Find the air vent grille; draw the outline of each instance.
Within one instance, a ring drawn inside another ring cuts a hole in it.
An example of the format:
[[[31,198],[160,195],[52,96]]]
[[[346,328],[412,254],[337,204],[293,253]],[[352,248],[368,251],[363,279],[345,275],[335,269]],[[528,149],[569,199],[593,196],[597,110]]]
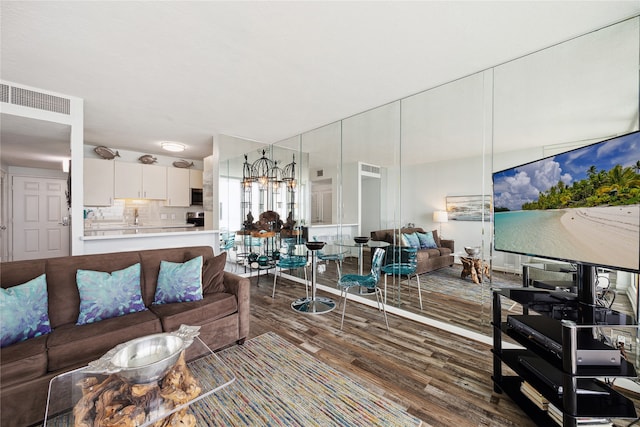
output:
[[[318,172],[316,173],[317,177],[323,177],[324,175],[324,171],[321,169],[316,171]]]
[[[65,98],[16,87],[11,87],[11,103],[17,105],[58,113],[69,115],[70,113],[70,100]],[[3,97],[4,95],[4,86],[3,88]]]
[[[376,174],[380,174],[380,167],[371,165],[363,164],[362,165],[361,171]]]
[[[0,84],[0,102],[3,102],[8,103],[9,101],[9,95],[10,89],[9,85],[4,84]]]

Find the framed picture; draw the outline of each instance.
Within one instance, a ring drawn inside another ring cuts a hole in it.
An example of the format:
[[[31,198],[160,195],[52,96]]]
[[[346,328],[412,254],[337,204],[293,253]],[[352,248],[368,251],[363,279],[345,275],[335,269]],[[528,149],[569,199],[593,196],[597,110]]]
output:
[[[464,221],[482,221],[484,211],[484,218],[486,222],[490,220],[492,197],[491,195],[474,195],[470,196],[446,196],[446,207],[449,220]]]

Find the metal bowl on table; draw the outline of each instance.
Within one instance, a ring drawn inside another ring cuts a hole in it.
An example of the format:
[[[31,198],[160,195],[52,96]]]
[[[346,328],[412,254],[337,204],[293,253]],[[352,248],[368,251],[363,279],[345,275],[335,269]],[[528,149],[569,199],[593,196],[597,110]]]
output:
[[[369,240],[371,238],[364,236],[360,236],[362,237],[354,237],[354,241],[359,244],[366,244]]]
[[[464,247],[465,252],[469,255],[469,256],[474,257],[478,256],[480,252],[480,247]]]
[[[182,351],[189,347],[199,332],[200,327],[182,325],[178,331],[167,333],[154,334],[128,341],[113,348],[98,360],[89,363],[88,372],[95,372],[107,374],[116,374],[133,384],[146,384],[162,379],[176,363]]]
[[[325,246],[326,242],[320,241],[309,241],[311,242],[306,242],[306,247],[310,250],[319,250],[323,248]]]

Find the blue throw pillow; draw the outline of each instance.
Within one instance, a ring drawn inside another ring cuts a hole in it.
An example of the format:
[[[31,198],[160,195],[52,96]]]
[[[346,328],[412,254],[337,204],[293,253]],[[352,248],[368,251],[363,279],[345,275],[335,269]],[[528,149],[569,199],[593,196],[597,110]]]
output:
[[[165,261],[161,261],[155,296],[154,300],[154,304],[161,304],[177,302],[184,302],[197,301],[203,299],[202,286],[202,271],[203,257],[199,256],[183,263],[177,263]]]
[[[403,233],[403,237],[407,243],[408,246],[415,248],[420,249],[420,241],[416,233],[408,233],[410,234]]]
[[[141,294],[140,281],[140,274],[141,270],[140,262],[122,270],[116,271],[111,273],[78,269],[76,275],[77,286],[80,294],[80,313],[78,318],[77,325],[82,325],[96,322],[106,319],[146,310]]]
[[[45,273],[23,284],[0,290],[0,348],[25,340],[50,333],[51,329],[48,313],[48,300],[46,278]]]
[[[416,233],[419,239],[420,244],[420,248],[425,249],[433,249],[437,248],[437,245],[434,238],[433,234],[430,230],[429,232],[423,233],[418,232]]]

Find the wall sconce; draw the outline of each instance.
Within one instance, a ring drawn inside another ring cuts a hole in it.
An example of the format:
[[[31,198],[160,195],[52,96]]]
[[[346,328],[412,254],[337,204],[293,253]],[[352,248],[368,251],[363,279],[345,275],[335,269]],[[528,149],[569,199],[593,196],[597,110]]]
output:
[[[442,236],[442,226],[441,224],[444,223],[448,222],[448,215],[447,211],[434,211],[433,216],[433,222],[438,223],[441,225],[439,227],[439,234],[441,238]]]

